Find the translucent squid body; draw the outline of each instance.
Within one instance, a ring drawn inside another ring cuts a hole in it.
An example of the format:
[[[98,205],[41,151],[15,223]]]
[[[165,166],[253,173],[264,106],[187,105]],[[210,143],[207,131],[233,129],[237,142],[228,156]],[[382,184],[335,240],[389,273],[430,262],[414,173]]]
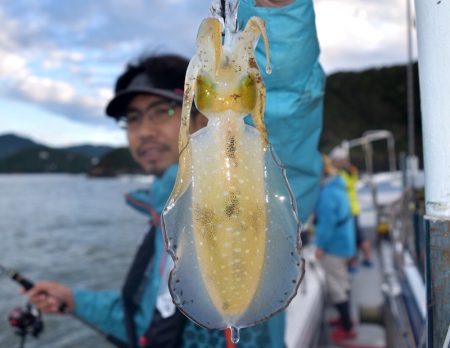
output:
[[[284,170],[270,147],[264,123],[265,89],[254,55],[254,48],[261,33],[266,47],[267,66],[270,70],[268,44],[264,23],[259,17],[251,17],[244,31],[234,33],[227,45],[222,46],[222,22],[215,18],[207,18],[201,24],[197,38],[197,54],[192,58],[187,72],[179,141],[180,155],[177,182],[162,214],[166,245],[174,260],[169,286],[174,302],[183,313],[202,327],[219,329],[232,328],[233,340],[237,340],[238,329],[254,325],[268,318],[285,307],[295,295],[303,274],[303,264],[299,254],[300,249],[299,226],[294,199],[287,182]],[[208,119],[208,126],[192,135],[189,134],[189,121],[193,99],[197,107]],[[244,116],[251,114],[255,127],[244,124]]]

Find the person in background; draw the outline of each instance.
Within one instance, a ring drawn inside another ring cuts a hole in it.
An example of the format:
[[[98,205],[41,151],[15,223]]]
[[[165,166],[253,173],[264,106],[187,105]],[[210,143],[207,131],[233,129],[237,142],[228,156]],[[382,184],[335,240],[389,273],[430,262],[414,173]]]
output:
[[[167,280],[172,258],[165,251],[160,223],[160,215],[175,183],[178,159],[178,139],[184,83],[188,60],[172,55],[159,55],[142,59],[129,65],[117,81],[114,96],[106,108],[107,115],[119,121],[126,129],[131,155],[147,173],[155,175],[155,179],[149,190],[133,192],[126,197],[129,205],[149,217],[151,226],[135,256],[122,290],[93,291],[84,289],[72,289],[58,283],[46,281],[37,283],[28,293],[29,298],[45,313],[57,313],[62,303],[66,303],[66,310],[102,332],[118,347],[233,347],[231,342],[222,331],[205,329],[188,320],[174,307],[168,289]],[[319,51],[312,0],[240,0],[239,21],[244,24],[252,15],[265,19],[272,51],[271,62],[273,69],[272,75],[263,74],[267,95],[265,121],[270,140],[281,161],[286,165],[288,177],[299,207],[299,216],[303,222],[311,214],[320,190],[319,184],[322,167],[318,146],[322,123],[324,73],[318,61]],[[243,329],[237,347],[269,347],[278,348],[284,346],[284,313],[283,312],[252,328]],[[192,134],[206,125],[206,118],[193,108],[190,121]],[[258,64],[264,67],[264,51],[261,42],[256,51]]]
[[[350,281],[347,269],[347,262],[355,253],[355,228],[344,182],[327,156],[323,156],[324,168],[320,194],[315,211],[315,237],[316,249],[315,254],[325,272],[327,294],[330,302],[334,305],[339,314],[339,318],[330,322],[335,328],[331,333],[332,342],[339,344],[343,340],[356,337],[356,331],[351,319],[349,298],[350,288]]]
[[[349,199],[352,212],[355,221],[356,235],[356,241],[357,249],[361,251],[363,256],[362,265],[369,268],[373,266],[370,241],[365,235],[359,223],[359,216],[361,209],[357,191],[357,183],[359,178],[357,167],[351,164],[349,157],[349,151],[348,146],[346,146],[344,142],[341,146],[337,146],[333,148],[329,155],[333,165],[338,169],[338,172],[344,180],[348,194]],[[351,271],[356,271],[357,256],[350,261],[349,267]]]

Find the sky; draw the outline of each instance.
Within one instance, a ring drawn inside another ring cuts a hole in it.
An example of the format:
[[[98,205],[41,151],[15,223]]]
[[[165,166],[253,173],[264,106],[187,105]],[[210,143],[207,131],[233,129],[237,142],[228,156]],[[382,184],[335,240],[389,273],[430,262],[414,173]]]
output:
[[[70,1],[50,0],[0,0],[0,134],[15,133],[51,146],[58,146],[89,143],[121,146],[126,144],[125,133],[109,118],[104,115],[104,107],[111,96],[116,77],[124,70],[126,63],[145,53],[178,53],[190,58],[195,52],[195,38],[198,27],[202,19],[209,15],[210,0],[74,0]],[[370,68],[404,64],[407,60],[406,0],[314,0],[317,30],[321,49],[321,62],[327,74],[342,71],[358,71]],[[413,30],[413,56],[416,57],[415,34]]]

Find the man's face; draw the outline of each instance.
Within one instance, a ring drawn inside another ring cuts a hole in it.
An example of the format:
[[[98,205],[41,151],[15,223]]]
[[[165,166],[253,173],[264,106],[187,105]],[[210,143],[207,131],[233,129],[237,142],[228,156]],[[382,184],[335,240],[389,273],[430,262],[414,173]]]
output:
[[[347,159],[334,159],[333,161],[332,159],[332,163],[338,170],[343,169],[347,167],[349,163]]]
[[[146,172],[160,176],[169,166],[178,162],[178,138],[181,120],[181,109],[180,105],[175,105],[166,99],[158,96],[142,94],[135,97],[130,101],[127,109],[128,120],[127,133],[129,144],[129,148],[133,158]]]

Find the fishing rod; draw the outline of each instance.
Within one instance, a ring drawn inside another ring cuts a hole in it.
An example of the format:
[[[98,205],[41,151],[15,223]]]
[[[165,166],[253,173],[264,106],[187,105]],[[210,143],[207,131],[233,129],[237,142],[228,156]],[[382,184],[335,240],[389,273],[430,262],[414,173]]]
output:
[[[9,319],[10,325],[16,329],[16,333],[21,337],[20,348],[24,347],[26,335],[30,334],[37,338],[42,331],[43,331],[44,325],[41,312],[37,307],[27,303],[24,309],[20,308],[16,308],[11,311],[9,315]],[[67,311],[67,305],[63,300],[58,309],[59,313],[70,315],[105,338],[109,342],[120,348],[126,348],[129,346],[120,340],[111,335],[105,333],[101,331],[96,327],[87,322],[75,314]],[[0,264],[0,275],[3,274],[21,286],[27,291],[33,288],[34,284],[31,280],[27,279],[18,272],[12,269],[6,267]]]
[[[24,347],[27,335],[30,334],[36,338],[40,335],[44,328],[44,325],[41,311],[35,306],[29,303],[27,303],[24,308],[17,307],[10,312],[8,318],[10,325],[16,330],[16,334],[20,337],[20,342],[19,347],[22,348]],[[27,291],[31,289],[34,285],[31,281],[25,278],[20,274],[17,271],[7,268],[0,264],[0,273],[5,275],[23,287]],[[65,310],[65,306],[60,308],[60,310]]]
[[[41,311],[34,305],[28,302],[27,302],[24,308],[18,307],[14,308],[9,314],[8,319],[10,326],[14,328],[16,333],[20,338],[19,348],[23,348],[25,345],[26,337],[30,334],[37,339],[44,329],[44,324]],[[28,291],[34,287],[34,283],[28,279],[24,277],[18,272],[12,269],[6,267],[0,264],[0,273],[5,275],[18,284],[25,290]],[[66,313],[67,305],[63,300],[58,308],[58,312],[62,313]]]
[[[2,273],[20,285],[27,291],[33,288],[34,284],[33,282],[26,278],[16,271],[12,269],[7,268],[0,264],[0,273]],[[58,309],[59,313],[65,313],[67,309],[67,305],[63,300]]]
[[[29,290],[34,286],[33,282],[32,282],[25,278],[17,272],[14,270],[7,268],[0,264],[0,273],[4,274],[14,281],[21,285],[24,289],[28,291]]]

